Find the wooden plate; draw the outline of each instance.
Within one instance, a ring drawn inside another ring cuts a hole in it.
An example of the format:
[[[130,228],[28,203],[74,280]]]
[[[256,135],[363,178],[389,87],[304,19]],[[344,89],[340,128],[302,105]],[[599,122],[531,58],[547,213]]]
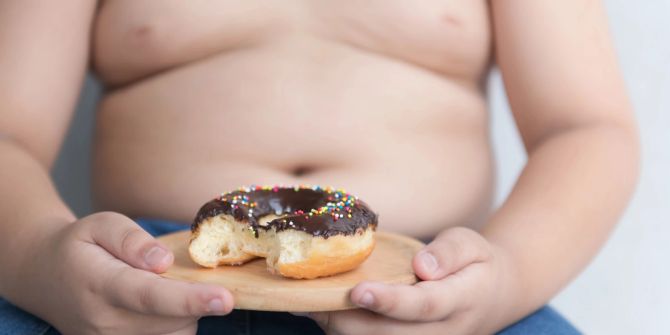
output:
[[[240,266],[221,266],[215,269],[202,268],[191,260],[187,249],[190,232],[186,231],[166,235],[159,238],[175,253],[174,265],[162,275],[174,279],[222,285],[231,291],[235,299],[235,308],[252,310],[301,312],[342,310],[356,308],[349,300],[349,291],[361,281],[369,280],[388,283],[414,284],[417,280],[410,264],[414,255],[424,244],[411,238],[396,234],[381,232],[375,234],[376,246],[369,258],[355,270],[329,277],[307,280],[290,279],[270,274],[267,270],[265,260],[258,259]]]

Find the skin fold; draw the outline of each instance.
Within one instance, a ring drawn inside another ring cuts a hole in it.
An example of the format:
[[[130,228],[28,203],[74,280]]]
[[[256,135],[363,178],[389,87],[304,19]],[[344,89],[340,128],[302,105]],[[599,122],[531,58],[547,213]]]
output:
[[[107,1],[74,0],[65,2],[0,0],[0,249],[0,296],[69,334],[195,334],[199,316],[228,314],[235,302],[227,288],[164,279],[159,276],[174,261],[171,253],[130,219],[143,216],[190,222],[198,207],[218,193],[249,184],[315,184],[339,186],[363,198],[380,216],[380,228],[419,237],[437,237],[412,260],[415,272],[423,281],[412,286],[363,282],[350,293],[359,310],[310,314],[329,334],[488,334],[503,328],[546,303],[587,265],[607,238],[630,197],[637,179],[639,154],[637,129],[608,33],[601,1],[538,1],[524,0],[403,2],[249,1],[236,2],[123,0]],[[98,212],[78,219],[60,198],[49,176],[73,111],[85,72],[91,67],[108,88],[97,112],[93,158],[93,185]],[[492,62],[501,70],[511,108],[529,159],[508,199],[495,211],[490,210],[493,169],[485,96],[482,85]]]

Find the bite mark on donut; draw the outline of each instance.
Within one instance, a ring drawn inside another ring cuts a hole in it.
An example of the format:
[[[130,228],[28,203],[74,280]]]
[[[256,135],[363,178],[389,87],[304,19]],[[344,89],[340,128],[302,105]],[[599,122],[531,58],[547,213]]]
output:
[[[220,265],[239,265],[259,257],[266,258],[267,268],[271,273],[297,279],[309,279],[337,274],[354,269],[368,257],[374,246],[373,229],[359,230],[353,235],[343,235],[326,238],[309,234],[298,230],[283,230],[278,232],[274,229],[260,230],[257,238],[244,222],[240,222],[228,215],[219,215],[207,219],[199,225],[198,234],[190,243],[189,252],[195,262],[205,267],[214,268]],[[262,218],[267,222],[277,217],[276,216]]]
[[[373,234],[377,226],[377,215],[361,200],[339,188],[302,185],[288,186],[266,186],[246,187],[224,194],[204,204],[198,212],[192,226],[192,237],[189,251],[193,260],[200,265],[213,268],[219,265],[241,264],[258,257],[264,257],[271,272],[294,278],[313,278],[331,275],[353,269],[366,259],[374,245]]]

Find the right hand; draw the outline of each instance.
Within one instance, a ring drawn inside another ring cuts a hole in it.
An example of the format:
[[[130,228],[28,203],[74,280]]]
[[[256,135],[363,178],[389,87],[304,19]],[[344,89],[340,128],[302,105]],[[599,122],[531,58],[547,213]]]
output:
[[[174,257],[168,249],[142,229],[132,220],[120,214],[107,212],[90,215],[73,223],[60,230],[34,249],[35,253],[28,267],[24,267],[21,276],[28,286],[20,291],[34,296],[30,300],[42,301],[35,312],[65,334],[196,334],[197,320],[204,315],[225,315],[233,309],[233,298],[229,291],[219,286],[184,282],[163,278],[157,274],[164,272],[172,264]]]

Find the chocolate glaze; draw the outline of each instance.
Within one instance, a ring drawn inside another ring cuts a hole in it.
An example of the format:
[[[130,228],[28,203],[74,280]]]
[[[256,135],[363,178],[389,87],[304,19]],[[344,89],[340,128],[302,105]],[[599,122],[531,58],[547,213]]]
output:
[[[351,235],[360,230],[365,230],[369,227],[376,229],[378,216],[362,201],[344,192],[316,187],[309,188],[277,187],[252,188],[239,190],[222,195],[204,204],[198,212],[191,228],[193,232],[197,231],[199,225],[203,220],[222,214],[232,215],[237,221],[247,222],[257,238],[259,229],[269,230],[274,227],[278,231],[293,229],[303,231],[312,235],[327,238],[334,235]],[[282,216],[271,221],[266,225],[259,225],[260,218],[271,214]]]

